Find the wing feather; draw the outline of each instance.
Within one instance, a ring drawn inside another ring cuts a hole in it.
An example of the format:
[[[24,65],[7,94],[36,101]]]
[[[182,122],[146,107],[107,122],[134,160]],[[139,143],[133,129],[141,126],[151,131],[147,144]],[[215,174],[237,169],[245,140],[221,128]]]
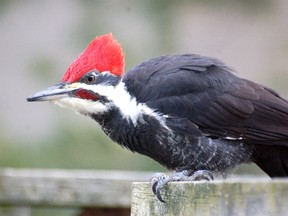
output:
[[[232,73],[230,69],[218,60],[196,55],[176,55],[174,56],[164,56],[152,59],[137,66],[126,74],[123,80],[127,87],[128,91],[132,93],[137,99],[139,103],[145,103],[150,107],[161,113],[189,120],[199,128],[204,135],[222,138],[231,137],[244,139],[247,143],[271,145],[283,145],[288,146],[288,102],[272,90],[263,86],[247,80],[239,78]]]

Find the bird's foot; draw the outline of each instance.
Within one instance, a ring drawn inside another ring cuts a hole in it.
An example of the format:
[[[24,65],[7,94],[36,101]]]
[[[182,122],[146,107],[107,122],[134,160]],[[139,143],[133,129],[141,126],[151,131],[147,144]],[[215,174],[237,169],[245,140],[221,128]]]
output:
[[[152,177],[150,181],[153,193],[155,194],[159,201],[164,202],[165,202],[162,197],[160,192],[167,184],[168,182],[183,181],[196,181],[205,180],[209,181],[214,179],[214,178],[211,172],[207,170],[199,170],[193,173],[189,171],[185,170],[183,171],[174,173],[171,175],[167,175],[163,173],[155,173]]]

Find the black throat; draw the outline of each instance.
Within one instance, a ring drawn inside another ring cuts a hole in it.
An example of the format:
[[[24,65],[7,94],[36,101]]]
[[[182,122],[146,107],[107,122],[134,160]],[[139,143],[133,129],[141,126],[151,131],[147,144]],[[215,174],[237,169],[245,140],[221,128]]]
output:
[[[91,117],[98,122],[101,126],[103,130],[111,139],[119,144],[124,147],[134,152],[140,153],[152,158],[170,169],[171,160],[170,156],[173,150],[168,145],[167,138],[171,137],[169,130],[161,125],[158,119],[152,116],[143,114],[139,119],[136,124],[132,122],[132,120],[128,118],[123,117],[119,110],[116,108],[112,109],[107,113],[99,115],[92,115]],[[163,144],[160,144],[161,140],[163,140]]]

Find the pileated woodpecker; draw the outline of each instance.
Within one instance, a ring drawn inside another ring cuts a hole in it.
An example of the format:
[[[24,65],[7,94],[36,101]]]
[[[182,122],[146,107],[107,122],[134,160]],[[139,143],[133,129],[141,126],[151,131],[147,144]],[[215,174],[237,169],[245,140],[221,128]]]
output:
[[[26,100],[31,101],[50,101],[60,106],[70,108],[97,121],[101,125],[104,132],[113,140],[124,147],[152,158],[175,173],[171,175],[157,174],[152,180],[152,188],[159,200],[163,201],[159,191],[170,181],[206,179],[213,179],[213,174],[222,173],[243,163],[254,162],[271,177],[288,177],[288,101],[279,96],[276,92],[264,86],[245,79],[240,78],[231,73],[231,69],[217,59],[190,54],[160,56],[141,63],[129,71],[124,76],[124,56],[120,45],[110,34],[96,37],[68,68],[60,83],[46,90],[37,93]]]

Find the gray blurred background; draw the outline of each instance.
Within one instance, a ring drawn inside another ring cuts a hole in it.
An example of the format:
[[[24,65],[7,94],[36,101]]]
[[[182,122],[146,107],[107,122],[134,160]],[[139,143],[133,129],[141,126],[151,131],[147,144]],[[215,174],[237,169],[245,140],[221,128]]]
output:
[[[95,36],[112,32],[115,38],[121,43],[126,54],[126,72],[135,65],[149,58],[164,54],[183,53],[195,53],[221,59],[234,69],[238,75],[268,86],[276,90],[284,97],[288,98],[288,0],[236,0],[210,0],[178,1],[109,0],[97,1],[55,0],[39,1],[35,0],[17,1],[0,0],[0,71],[1,75],[0,114],[0,167],[39,168],[93,169],[139,170],[160,171],[166,170],[147,157],[133,154],[110,141],[93,121],[82,116],[76,115],[72,111],[59,108],[48,103],[27,103],[26,98],[37,91],[55,84],[60,80],[66,69],[76,56],[81,53]],[[262,173],[254,167],[243,166],[238,172],[253,173]],[[50,211],[37,209],[34,215],[51,215]],[[72,210],[62,211],[60,215],[71,215]]]

